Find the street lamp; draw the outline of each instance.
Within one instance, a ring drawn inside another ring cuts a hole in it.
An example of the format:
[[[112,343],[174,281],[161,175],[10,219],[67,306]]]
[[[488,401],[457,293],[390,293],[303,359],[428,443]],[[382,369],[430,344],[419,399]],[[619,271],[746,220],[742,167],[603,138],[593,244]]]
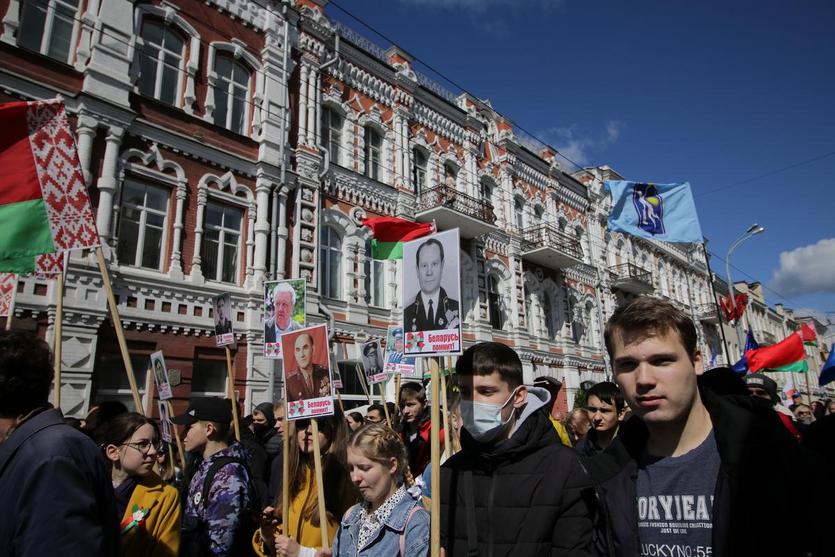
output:
[[[765,227],[755,223],[747,229],[745,233],[738,238],[731,244],[726,257],[726,272],[728,280],[729,301],[733,304],[735,299],[735,287],[731,276],[730,263],[730,259],[733,252],[738,245],[756,235],[765,231]],[[741,315],[735,325],[738,341],[739,348],[742,349],[743,347],[742,339],[739,328],[739,322],[742,317]],[[730,361],[728,365],[733,365]],[[743,314],[744,316],[744,307]]]

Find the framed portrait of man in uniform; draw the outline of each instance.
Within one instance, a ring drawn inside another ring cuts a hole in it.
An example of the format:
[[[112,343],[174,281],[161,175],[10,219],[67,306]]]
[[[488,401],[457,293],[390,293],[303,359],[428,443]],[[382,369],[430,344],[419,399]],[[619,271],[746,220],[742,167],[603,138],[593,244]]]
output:
[[[384,371],[383,353],[380,340],[373,340],[359,344],[359,351],[366,379],[368,385],[384,382],[388,379],[388,374]]]
[[[231,293],[225,293],[212,298],[213,302],[213,312],[215,327],[215,337],[217,346],[225,346],[235,344],[232,321]]]
[[[436,233],[403,244],[403,285],[401,289],[403,298],[403,328],[405,336],[404,355],[431,356],[461,354],[461,333],[459,233],[457,229]]]
[[[305,295],[306,289],[305,279],[293,279],[289,280],[266,282],[264,288],[264,307],[263,314],[264,336],[264,357],[271,359],[282,359],[280,336],[284,334],[305,328],[306,320]]]
[[[387,374],[399,374],[407,376],[414,376],[415,368],[415,357],[404,357],[405,345],[405,334],[402,326],[397,325],[393,326],[389,326],[387,331],[386,346],[384,357],[384,369]]]
[[[285,399],[287,403],[287,419],[298,419],[334,414],[334,399],[330,367],[331,361],[328,343],[327,326],[323,324],[282,334],[280,340],[283,357]]]

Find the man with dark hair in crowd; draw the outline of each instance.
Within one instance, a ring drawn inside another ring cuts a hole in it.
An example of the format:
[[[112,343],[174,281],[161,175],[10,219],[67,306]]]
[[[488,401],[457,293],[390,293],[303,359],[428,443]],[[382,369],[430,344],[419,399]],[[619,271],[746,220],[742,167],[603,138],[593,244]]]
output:
[[[95,443],[82,433],[65,424],[60,410],[52,408],[48,401],[53,372],[50,350],[46,343],[29,333],[2,331],[0,335],[0,508],[0,554],[20,556],[111,556],[119,554],[119,536],[117,512],[110,470]]]
[[[410,381],[402,384],[399,392],[398,399],[401,415],[401,437],[407,449],[411,471],[415,477],[420,476],[430,461],[431,456],[430,433],[431,429],[430,410],[424,387],[420,383]],[[440,445],[442,451],[445,440],[445,431],[440,428]]]
[[[381,423],[385,421],[385,410],[382,405],[378,403],[375,403],[370,405],[367,409],[366,414],[366,420],[370,423]]]
[[[203,459],[190,481],[183,519],[183,533],[181,543],[181,554],[188,557],[197,556],[232,556],[248,554],[251,542],[251,533],[244,530],[246,510],[252,507],[253,497],[246,452],[240,443],[228,444],[233,409],[229,400],[213,397],[197,397],[192,399],[186,412],[171,419],[175,424],[187,426],[184,442],[186,451],[200,454]]]
[[[585,437],[575,447],[578,453],[588,456],[592,456],[608,448],[616,437],[619,427],[625,416],[625,404],[623,396],[617,385],[612,382],[606,381],[595,384],[587,391],[586,406],[591,422],[591,428]]]
[[[589,556],[592,526],[586,497],[589,484],[575,452],[561,443],[547,415],[550,396],[544,388],[524,386],[521,360],[513,349],[501,343],[485,342],[470,346],[457,361],[456,370],[461,394],[460,409],[463,425],[461,432],[461,451],[449,458],[441,468],[441,544],[449,557],[470,555],[569,556]]]
[[[597,481],[603,519],[596,524],[596,548],[601,555],[620,556],[675,554],[728,556],[739,555],[798,556],[823,555],[824,511],[814,501],[787,513],[767,512],[800,492],[808,492],[821,482],[819,464],[802,451],[771,410],[748,397],[722,396],[697,386],[697,377],[704,366],[693,321],[669,302],[650,297],[639,297],[617,308],[607,324],[604,337],[616,380],[635,416],[622,424],[618,441],[606,451],[584,461]]]
[[[801,436],[795,422],[792,412],[780,404],[781,399],[777,393],[777,383],[773,380],[762,373],[750,373],[745,376],[744,381],[750,396],[757,400],[761,400],[770,407],[774,409],[778,417],[786,428],[799,443],[801,440]]]

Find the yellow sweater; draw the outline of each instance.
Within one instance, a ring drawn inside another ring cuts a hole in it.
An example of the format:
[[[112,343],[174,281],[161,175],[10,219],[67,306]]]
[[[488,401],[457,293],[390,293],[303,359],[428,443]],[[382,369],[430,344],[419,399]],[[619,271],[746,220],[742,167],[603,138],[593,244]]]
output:
[[[549,415],[549,418],[559,437],[563,445],[570,447],[572,447],[572,445],[566,429],[561,423],[552,416]]]
[[[174,557],[178,555],[180,540],[181,514],[178,491],[173,487],[164,483],[156,474],[143,478],[138,478],[137,483],[120,524],[121,534],[122,555],[126,557]]]
[[[287,534],[302,546],[317,548],[322,547],[321,528],[302,517],[302,512],[305,507],[317,498],[318,494],[313,471],[305,466],[304,470],[305,476],[303,486],[299,493],[290,501]],[[260,531],[256,531],[253,537],[253,547],[257,555],[264,557],[274,554],[274,544],[270,543],[270,547],[268,552],[260,535]],[[341,517],[332,519],[329,515],[327,525],[327,537],[329,546],[335,536]],[[346,501],[347,509],[354,501]],[[277,530],[284,529],[280,525]]]

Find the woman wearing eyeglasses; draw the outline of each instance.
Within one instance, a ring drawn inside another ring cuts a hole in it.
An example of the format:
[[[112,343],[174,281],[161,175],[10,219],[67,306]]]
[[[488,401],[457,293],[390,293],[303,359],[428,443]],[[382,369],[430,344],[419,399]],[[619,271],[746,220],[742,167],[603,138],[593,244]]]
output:
[[[137,413],[126,413],[115,417],[98,430],[97,440],[111,466],[111,475],[117,503],[117,510],[120,521],[122,555],[133,557],[176,557],[179,549],[181,513],[177,489],[163,482],[153,469],[161,446],[157,424]]]
[[[312,426],[309,420],[290,421],[289,450],[289,489],[290,503],[286,530],[281,527],[281,488],[276,495],[276,507],[264,509],[264,515],[276,517],[271,524],[264,526],[254,534],[253,545],[258,555],[277,555],[281,557],[313,557],[321,545],[321,528],[314,470]],[[323,481],[327,519],[327,540],[333,539],[342,514],[358,500],[358,493],[352,483],[346,467],[347,425],[341,413],[337,411],[336,415],[318,418],[319,440],[322,457]]]

